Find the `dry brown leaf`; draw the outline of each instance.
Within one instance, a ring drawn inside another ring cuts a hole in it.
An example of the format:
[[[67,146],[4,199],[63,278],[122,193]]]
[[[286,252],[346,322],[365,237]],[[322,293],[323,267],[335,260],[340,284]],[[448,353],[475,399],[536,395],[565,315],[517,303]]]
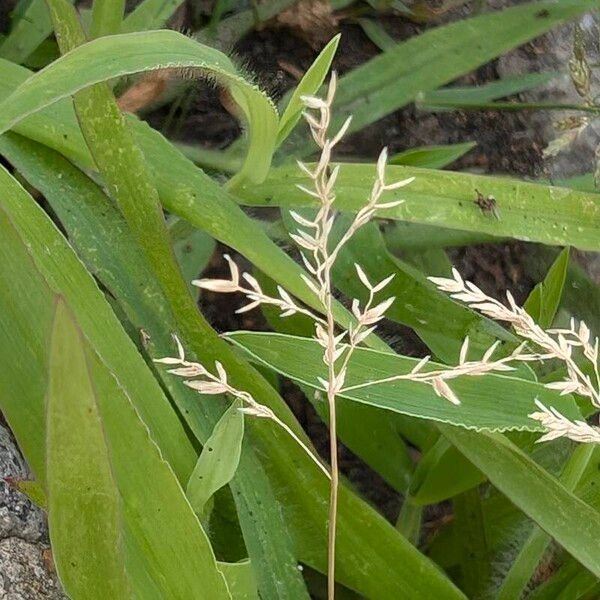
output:
[[[330,40],[337,31],[338,20],[328,0],[300,0],[292,6],[278,15],[274,20],[276,25],[290,28],[299,34],[311,47],[318,49]]]
[[[300,69],[296,66],[289,62],[283,59],[278,59],[277,63],[281,69],[291,75],[295,79],[300,82],[305,73]]]
[[[157,101],[166,90],[168,81],[175,76],[175,71],[170,69],[150,73],[144,76],[137,82],[129,88],[118,98],[117,102],[120,109],[125,112],[136,113],[148,106]]]

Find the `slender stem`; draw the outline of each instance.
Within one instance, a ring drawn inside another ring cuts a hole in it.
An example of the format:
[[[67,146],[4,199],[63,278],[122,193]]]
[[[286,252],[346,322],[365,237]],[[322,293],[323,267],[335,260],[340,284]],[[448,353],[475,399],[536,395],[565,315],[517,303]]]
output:
[[[339,480],[339,474],[337,444],[336,389],[336,377],[334,360],[335,344],[335,323],[333,318],[330,276],[330,269],[328,265],[325,270],[325,281],[327,288],[326,304],[327,308],[327,318],[328,352],[331,358],[328,362],[328,385],[327,396],[329,408],[330,463],[331,471],[328,540],[328,600],[333,600],[335,595],[335,561],[337,518],[337,503]]]
[[[428,371],[417,373],[409,373],[392,376],[376,380],[368,381],[350,386],[344,387],[337,392],[341,394],[368,387],[404,380],[427,383],[434,379],[440,378],[444,380],[448,380],[457,378],[461,376],[480,376],[493,371],[500,365],[520,360],[518,357],[512,355],[487,363],[466,363],[455,368],[451,368]]]

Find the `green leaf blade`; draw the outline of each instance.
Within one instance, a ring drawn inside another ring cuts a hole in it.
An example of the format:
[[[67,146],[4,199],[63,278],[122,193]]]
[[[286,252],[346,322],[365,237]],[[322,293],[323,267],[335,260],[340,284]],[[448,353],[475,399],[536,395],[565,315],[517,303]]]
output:
[[[302,112],[305,108],[302,97],[315,95],[323,83],[328,72],[340,41],[341,34],[338,34],[330,40],[317,57],[296,87],[291,95],[281,116],[277,138],[277,147],[286,139],[300,119]]]
[[[119,33],[121,28],[125,7],[125,0],[93,0],[91,22],[89,33],[91,38],[94,38]]]
[[[251,139],[246,161],[237,176],[237,182],[245,178],[258,182],[266,176],[270,165],[277,133],[278,117],[276,109],[268,97],[241,77],[227,57],[217,50],[200,44],[174,31],[158,30],[149,32],[123,34],[101,37],[75,48],[26,81],[6,103],[5,108],[12,107],[0,121],[0,131],[5,131],[27,116],[61,99],[73,95],[89,86],[126,75],[152,70],[170,68],[208,73],[226,84],[248,121]]]
[[[418,148],[412,148],[396,154],[389,158],[389,164],[427,168],[434,169],[442,169],[466,154],[477,145],[475,141],[462,143],[434,146],[425,146]]]
[[[524,306],[527,311],[542,328],[546,329],[551,327],[557,312],[560,304],[565,283],[569,264],[569,248],[565,248],[558,256],[548,271],[543,281],[538,284],[531,293]]]
[[[507,237],[553,245],[568,245],[587,250],[600,250],[600,195],[509,179],[445,171],[389,165],[386,170],[386,181],[393,182],[415,176],[414,182],[394,192],[383,194],[382,201],[404,201],[399,206],[379,213],[381,217],[407,222],[423,224],[502,237]],[[254,206],[300,207],[313,205],[313,200],[295,186],[306,183],[306,179],[294,165],[273,169],[265,182],[255,186],[242,186],[237,193],[243,204]],[[355,212],[361,208],[370,191],[374,176],[373,165],[342,163],[336,186],[336,204],[338,209]],[[499,218],[484,212],[475,204],[478,189],[484,196],[494,196]]]
[[[412,416],[481,431],[542,431],[540,424],[527,417],[535,409],[534,398],[554,406],[569,418],[580,419],[580,414],[572,398],[563,397],[535,382],[497,375],[457,378],[450,386],[462,402],[458,407],[438,397],[430,386],[413,381],[399,381],[340,392],[342,397]],[[321,388],[316,377],[325,377],[324,368],[318,344],[314,340],[281,334],[241,332],[228,333],[228,339],[248,352],[250,357],[294,380],[315,388]],[[356,350],[349,364],[345,386],[349,388],[411,371],[419,360],[362,348]],[[510,402],[497,402],[498,397],[510,398]]]
[[[59,302],[52,338],[48,411],[48,498],[55,553],[74,552],[75,556],[66,555],[62,562],[64,578],[77,583],[77,587],[67,587],[70,594],[76,597],[128,598],[126,571],[137,596],[146,598],[148,586],[159,591],[162,597],[231,600],[224,578],[218,568],[208,540],[174,476],[119,384],[84,341],[63,302]],[[72,540],[73,530],[80,532],[84,542],[80,546]],[[70,513],[72,522],[64,518],[64,512]],[[104,561],[107,568],[97,568]]]
[[[511,49],[541,34],[564,21],[570,19],[595,6],[594,0],[567,0],[558,4],[552,1],[534,2],[462,20],[433,29],[396,46],[354,70],[340,80],[339,92],[336,101],[338,118],[342,119],[351,113],[354,117],[351,130],[358,130],[415,99],[418,93],[435,89],[474,69]]]
[[[189,501],[197,515],[202,515],[209,499],[222,487],[226,485],[232,480],[239,465],[244,431],[244,417],[240,410],[241,406],[240,402],[234,402],[223,415],[216,425],[211,435],[206,442],[188,482],[186,493]]]
[[[54,322],[50,354],[50,373],[47,400],[47,490],[49,521],[54,560],[62,583],[71,597],[108,598],[125,598],[131,596],[124,566],[124,551],[120,525],[120,499],[112,474],[101,421],[83,347],[77,330],[63,300],[58,301]]]

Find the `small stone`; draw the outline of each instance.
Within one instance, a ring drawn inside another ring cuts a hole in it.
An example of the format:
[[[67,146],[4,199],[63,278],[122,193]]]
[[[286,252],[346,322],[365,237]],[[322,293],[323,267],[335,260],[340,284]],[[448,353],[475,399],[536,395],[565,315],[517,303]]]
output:
[[[48,571],[47,562],[44,558],[47,552],[47,546],[41,543],[33,543],[14,537],[0,540],[0,600],[30,600],[35,599],[66,600],[56,576]]]
[[[16,444],[11,432],[0,423],[0,600],[65,599],[55,572],[51,554],[48,543],[48,533],[45,512],[36,506],[23,494],[7,483],[6,478],[21,479],[31,479],[31,473]]]
[[[7,482],[5,478],[28,479],[32,477],[28,467],[17,447],[13,437],[8,429],[0,425],[0,539],[11,537],[16,537],[33,542],[47,539],[47,531],[44,512],[33,504],[26,496],[17,490]]]

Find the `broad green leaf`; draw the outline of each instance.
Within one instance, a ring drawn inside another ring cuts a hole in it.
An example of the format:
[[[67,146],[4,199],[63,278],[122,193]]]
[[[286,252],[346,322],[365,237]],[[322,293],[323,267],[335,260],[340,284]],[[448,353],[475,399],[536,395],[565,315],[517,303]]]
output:
[[[552,326],[556,313],[559,307],[566,278],[569,261],[569,249],[565,248],[559,255],[549,270],[544,280],[537,285],[529,296],[524,306],[527,311],[542,328],[546,329]]]
[[[475,141],[463,143],[433,146],[425,146],[416,148],[412,148],[396,154],[389,158],[389,164],[420,167],[434,169],[442,169],[466,154],[477,145]]]
[[[47,6],[45,0],[31,0],[24,11],[14,23],[9,34],[0,45],[0,57],[7,60],[18,63],[24,62],[52,32],[52,25]]]
[[[492,584],[499,584],[508,571],[518,551],[519,545],[524,543],[536,525],[500,491],[488,486],[483,503],[486,526],[486,536],[491,553],[490,559],[493,563]],[[567,440],[559,440],[550,445],[536,444],[537,434],[510,434],[506,436],[522,448],[530,458],[546,471],[555,477],[559,477],[573,449],[573,444]],[[447,570],[453,570],[457,563],[453,552],[457,531],[454,522],[450,521],[440,530],[438,535],[431,541],[428,552],[438,564]],[[455,469],[462,469],[464,463],[460,463]],[[485,482],[486,478],[483,474],[479,483]]]
[[[549,0],[499,10],[434,28],[410,39],[379,55],[342,77],[339,84],[335,108],[335,123],[341,123],[348,115],[353,115],[352,131],[357,131],[415,100],[419,93],[433,90],[448,83],[486,63],[509,50],[534,38],[565,21],[571,19],[596,6],[596,0],[563,0],[559,3]],[[299,145],[302,152],[311,152],[305,141],[296,139],[296,149]]]
[[[84,340],[62,300],[58,305],[52,336],[47,414],[47,486],[51,537],[59,574],[72,598],[125,598],[132,595],[126,591],[126,574],[136,597],[148,597],[148,588],[166,598],[231,599],[225,580],[217,565],[210,543],[175,477],[118,382]],[[80,539],[73,540],[74,533],[79,533]]]
[[[121,24],[123,19],[125,7],[125,0],[94,0],[92,7],[91,25],[89,32],[90,37],[93,38],[119,33],[121,29]]]
[[[205,444],[194,469],[187,484],[186,495],[195,512],[199,516],[203,514],[207,502],[220,488],[228,484],[233,478],[239,463],[244,432],[244,417],[240,410],[241,404],[236,400],[219,420]]]
[[[396,529],[414,545],[418,547],[420,542],[423,516],[423,507],[414,503],[411,496],[408,493],[404,498],[396,524]]]
[[[59,149],[66,156],[72,160],[89,168],[95,168],[82,135],[70,100],[63,100],[29,117],[15,127],[15,131],[19,131],[24,135],[50,147]],[[19,65],[0,59],[0,98],[4,99],[8,96],[33,74],[33,72]]]
[[[382,217],[504,237],[508,237],[554,245],[569,245],[588,250],[600,250],[600,195],[501,178],[390,165],[386,172],[387,182],[395,182],[414,175],[415,181],[399,190],[383,194],[382,201],[404,200],[402,204],[394,208],[380,211]],[[296,188],[296,184],[306,184],[306,177],[294,166],[273,169],[264,184],[243,187],[237,192],[246,205],[291,207],[311,205],[314,199]],[[356,211],[363,206],[371,188],[374,176],[374,166],[366,164],[343,164],[336,185],[336,204],[340,210]],[[478,189],[484,196],[492,195],[496,200],[500,219],[484,212],[475,204]]]
[[[600,575],[600,549],[597,542],[600,535],[600,514],[570,492],[559,482],[503,436],[497,434],[483,433],[475,434],[454,427],[441,426],[443,434],[472,462],[489,478],[490,482],[559,543],[575,558],[596,575]]]
[[[452,229],[403,221],[395,221],[382,224],[381,229],[388,249],[394,254],[400,255],[405,251],[417,251],[432,248],[443,248],[501,241],[503,239],[492,235]]]
[[[540,431],[542,427],[527,416],[535,408],[534,399],[538,398],[546,405],[555,406],[569,418],[581,418],[572,398],[562,397],[541,385],[531,381],[496,375],[481,377],[461,377],[451,382],[451,387],[462,403],[457,406],[437,396],[430,385],[404,380],[366,386],[370,382],[410,372],[419,360],[363,348],[356,350],[349,364],[345,387],[364,386],[346,392],[342,390],[339,396],[400,413],[482,431]],[[321,389],[316,377],[327,377],[320,346],[312,339],[269,333],[234,332],[227,335],[228,339],[247,351],[250,357],[292,379],[316,389]],[[499,402],[497,398],[507,398],[511,401]]]
[[[211,545],[181,487],[155,445],[113,376],[108,373],[98,361],[96,368],[109,376],[95,375],[99,405],[111,458],[111,465],[123,503],[124,529],[132,547],[128,552],[128,558],[136,568],[142,558],[144,575],[150,576],[161,597],[202,598],[213,600],[230,598],[224,578],[218,568]],[[136,468],[132,474],[131,465],[135,460]]]
[[[267,96],[240,76],[231,62],[224,54],[207,46],[202,45],[174,31],[161,30],[155,31],[107,36],[93,40],[72,50],[41,71],[31,77],[0,106],[8,110],[0,121],[0,131],[6,131],[25,117],[63,98],[73,95],[91,85],[130,74],[159,69],[176,68],[189,73],[207,74],[228,87],[232,95],[248,122],[249,132],[249,147],[245,162],[237,177],[240,182],[245,178],[257,182],[265,177],[269,169],[277,132],[278,116],[275,107]]]
[[[557,72],[549,72],[547,73],[530,73],[509,77],[482,85],[461,87],[448,87],[428,92],[419,96],[417,102],[419,107],[431,110],[442,110],[446,107],[454,107],[459,108],[470,103],[480,103],[487,102],[522,92],[535,87],[544,85],[561,74]]]
[[[420,270],[424,274],[428,276],[450,277],[452,272],[452,263],[446,251],[442,248],[436,247],[420,250],[407,250],[403,251],[401,256],[403,260]]]
[[[332,38],[330,41],[320,53],[295,88],[286,104],[285,109],[282,114],[280,119],[276,145],[280,145],[287,137],[301,118],[302,113],[305,108],[302,98],[304,96],[311,96],[317,93],[324,81],[336,52],[339,42],[341,33]]]
[[[127,33],[162,28],[180,5],[183,3],[183,0],[142,0],[124,20],[121,27],[121,33]]]
[[[39,45],[39,46],[23,63],[25,67],[37,70],[42,69],[59,56],[59,49],[54,39],[47,39]]]
[[[163,455],[181,479],[187,480],[197,457],[184,430],[164,394],[130,341],[95,283],[56,228],[28,194],[4,169],[0,169],[0,242],[2,281],[11,281],[11,286],[3,286],[0,295],[1,364],[0,393],[2,408],[37,479],[44,483],[43,400],[46,377],[47,351],[45,341],[51,327],[55,294],[60,294],[65,298],[87,337],[111,370],[118,368],[120,382],[161,448]]]
[[[49,524],[54,559],[60,579],[67,593],[73,598],[125,598],[131,595],[125,568],[124,542],[121,530],[121,499],[114,481],[93,381],[90,375],[82,341],[63,301],[58,301],[51,340],[47,401],[47,457],[47,489]]]
[[[127,316],[139,327],[144,327],[150,335],[151,347],[158,356],[174,353],[170,335],[173,330],[163,310],[156,282],[137,252],[122,218],[110,204],[106,204],[100,191],[79,172],[64,159],[26,140],[11,135],[2,137],[3,153],[7,153],[7,140],[12,140],[10,158],[36,187],[53,200],[52,206],[72,235],[85,261],[108,289],[128,307]],[[242,452],[240,467],[231,485],[242,517],[252,511],[252,520],[259,529],[257,535],[241,517],[242,528],[249,533],[248,541],[260,548],[248,547],[250,554],[263,557],[265,568],[273,569],[274,560],[264,540],[277,541],[279,558],[286,552],[285,545],[292,539],[303,562],[319,570],[326,569],[326,538],[328,481],[291,439],[265,420],[250,420],[248,426],[263,455],[270,456],[266,464],[270,478],[266,484],[264,466],[246,450]],[[343,487],[340,491],[339,513],[343,523],[338,535],[338,575],[341,582],[368,597],[385,598],[401,596],[408,590],[418,600],[427,600],[433,592],[438,598],[463,598],[459,591],[422,555],[412,547],[376,512]],[[206,342],[200,353],[208,365],[219,358],[241,386],[269,405],[294,428],[283,402],[256,372],[246,367],[222,344],[214,351],[211,330],[199,333],[196,340]],[[216,398],[204,403],[176,378],[160,370],[160,376],[200,441],[207,439],[215,422]],[[279,503],[266,501],[265,485],[271,485]],[[278,524],[283,515],[287,526]],[[297,564],[288,565],[297,573]],[[415,572],[423,573],[423,577],[415,577]],[[257,576],[261,566],[255,564]]]
[[[595,576],[577,562],[572,559],[565,562],[550,578],[543,582],[528,596],[528,600],[594,600],[600,591],[600,584],[597,577]]]
[[[387,32],[381,24],[377,20],[366,18],[358,18],[357,22],[367,36],[380,50],[385,51],[391,50],[396,47],[397,43]]]

